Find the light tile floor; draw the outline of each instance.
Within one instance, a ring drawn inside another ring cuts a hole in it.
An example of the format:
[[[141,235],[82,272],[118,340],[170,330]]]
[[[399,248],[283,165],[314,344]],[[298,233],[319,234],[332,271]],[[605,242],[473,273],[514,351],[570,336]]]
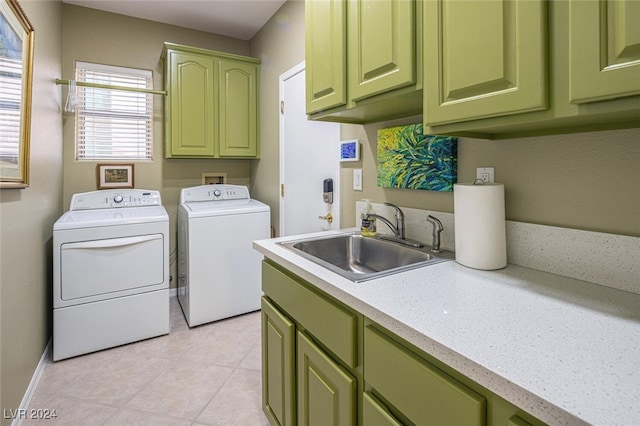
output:
[[[51,420],[24,420],[22,424],[63,425],[235,425],[240,426],[269,425],[261,409],[260,312],[255,312],[189,329],[176,297],[171,297],[170,307],[171,323],[171,334],[58,362],[48,361],[28,409],[55,410],[57,417]]]

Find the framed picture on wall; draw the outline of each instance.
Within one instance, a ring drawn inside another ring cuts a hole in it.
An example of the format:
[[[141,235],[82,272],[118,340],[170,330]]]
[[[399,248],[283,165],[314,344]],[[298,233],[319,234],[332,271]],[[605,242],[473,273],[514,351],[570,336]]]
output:
[[[25,188],[29,186],[29,144],[30,140],[34,38],[34,30],[21,7],[16,0],[0,0],[0,120],[2,124],[0,134],[0,188]]]
[[[134,164],[97,164],[97,173],[98,189],[109,189],[134,188]]]

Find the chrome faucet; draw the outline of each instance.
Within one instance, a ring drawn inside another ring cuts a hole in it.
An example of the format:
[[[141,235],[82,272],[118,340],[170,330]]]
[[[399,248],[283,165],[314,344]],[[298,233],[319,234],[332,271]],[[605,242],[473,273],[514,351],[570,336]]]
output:
[[[393,207],[395,210],[395,220],[396,222],[395,227],[387,218],[373,213],[365,214],[366,217],[374,217],[379,219],[389,227],[396,237],[400,239],[405,240],[405,218],[404,214],[401,209],[397,206],[386,201],[383,205]]]
[[[440,253],[440,246],[441,240],[440,235],[443,229],[443,226],[440,220],[428,214],[427,221],[432,224],[433,228],[432,233],[432,247],[431,251],[435,253]]]

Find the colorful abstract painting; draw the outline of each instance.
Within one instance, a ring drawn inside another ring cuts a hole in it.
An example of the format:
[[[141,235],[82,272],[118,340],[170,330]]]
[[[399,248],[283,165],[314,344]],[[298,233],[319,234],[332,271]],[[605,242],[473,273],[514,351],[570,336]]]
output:
[[[377,130],[377,183],[379,187],[418,189],[440,191],[453,191],[453,185],[457,180],[457,137],[423,135],[423,124],[413,124]]]

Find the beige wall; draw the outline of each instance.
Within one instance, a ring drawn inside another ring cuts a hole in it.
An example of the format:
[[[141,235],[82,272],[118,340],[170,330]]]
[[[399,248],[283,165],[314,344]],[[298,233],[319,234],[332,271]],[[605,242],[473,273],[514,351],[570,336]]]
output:
[[[506,185],[506,216],[511,220],[613,233],[640,236],[640,192],[637,186],[640,181],[640,129],[626,130],[493,141],[464,138],[459,139],[458,168],[458,181],[469,182],[474,179],[476,167],[495,167],[496,180]],[[272,210],[272,224],[277,227],[279,220],[279,155],[278,76],[304,59],[304,5],[302,1],[289,0],[256,36],[251,42],[251,55],[262,58],[261,93],[261,160],[252,162],[251,173],[253,196],[269,204]],[[355,202],[363,198],[369,198],[378,202],[388,201],[403,206],[449,212],[453,212],[453,193],[378,188],[376,184],[376,133],[378,129],[395,125],[421,122],[422,115],[404,119],[367,125],[341,125],[342,140],[358,138],[363,144],[362,161],[355,163],[345,163],[342,168],[342,227],[355,226]],[[362,168],[364,176],[364,191],[352,191],[352,168]]]
[[[25,189],[0,189],[0,360],[0,375],[1,389],[0,408],[10,410],[18,407],[50,336],[51,300],[51,253],[53,224],[62,212],[62,137],[60,88],[53,83],[61,71],[62,5],[60,1],[31,1],[20,2],[35,30],[35,45],[30,163],[30,187]],[[2,426],[12,423],[3,414]]]
[[[640,140],[640,129],[525,138],[495,141],[461,138],[458,142],[458,182],[472,182],[475,178],[476,167],[495,167],[496,182],[505,183],[506,215],[508,220],[619,234],[640,236]],[[388,201],[402,206],[449,212],[453,212],[453,194],[416,190],[379,188],[376,184],[376,138],[378,129],[395,125],[421,122],[422,116],[368,125],[342,125],[343,140],[358,138],[362,143],[362,160],[342,168],[342,215],[344,227],[355,226],[355,201],[366,198],[379,202]],[[363,192],[352,190],[352,168],[363,168]]]
[[[251,56],[262,58],[260,105],[260,128],[261,160],[252,162],[252,196],[257,199],[270,205],[271,209],[271,223],[277,229],[279,222],[279,76],[304,60],[304,0],[289,0],[258,33],[251,41]]]
[[[244,55],[249,55],[250,42],[188,29],[65,4],[63,8],[63,79],[73,79],[76,61],[83,61],[152,70],[155,89],[162,90],[164,86],[161,55],[164,41]],[[170,227],[171,275],[176,277],[176,220],[180,189],[201,184],[201,175],[205,172],[221,172],[227,174],[228,183],[248,185],[250,181],[250,160],[220,160],[164,159],[163,143],[164,133],[164,97],[154,96],[153,161],[135,163],[135,186],[139,188],[160,190],[163,203],[170,216]],[[74,149],[74,115],[65,113],[64,122],[64,210],[68,209],[71,197],[74,193],[96,190],[96,161],[76,161]],[[175,279],[171,286],[175,288]],[[65,87],[63,94],[68,93]]]
[[[59,119],[67,90],[53,84],[55,77],[72,78],[75,60],[112,64],[153,70],[155,87],[161,90],[163,78],[160,57],[163,42],[168,41],[262,58],[260,113],[261,160],[249,161],[207,160],[163,160],[163,118],[162,99],[155,99],[154,158],[152,162],[136,164],[136,186],[162,190],[163,202],[172,217],[172,235],[175,235],[175,214],[180,188],[199,184],[202,172],[227,172],[231,183],[252,184],[252,196],[268,203],[272,209],[272,224],[278,224],[279,185],[278,76],[304,60],[304,3],[300,0],[289,0],[250,43],[197,31],[61,4],[59,0],[23,0],[22,5],[36,29],[34,93],[31,147],[31,186],[26,190],[0,190],[0,343],[1,409],[17,409],[50,335],[51,301],[51,252],[53,223],[67,207],[72,193],[96,189],[95,162],[76,162],[73,153],[73,118]],[[477,166],[496,167],[496,179],[507,186],[507,217],[513,220],[640,236],[640,142],[640,129],[629,130],[496,141],[465,139],[459,140],[459,181],[472,181]],[[354,226],[355,201],[364,198],[395,203],[403,206],[453,212],[453,194],[378,188],[375,182],[376,131],[383,127],[420,121],[421,117],[363,126],[342,125],[342,139],[360,138],[363,144],[363,160],[343,167],[343,226]],[[352,191],[352,167],[364,170],[364,192]],[[11,423],[3,418],[2,425]]]

